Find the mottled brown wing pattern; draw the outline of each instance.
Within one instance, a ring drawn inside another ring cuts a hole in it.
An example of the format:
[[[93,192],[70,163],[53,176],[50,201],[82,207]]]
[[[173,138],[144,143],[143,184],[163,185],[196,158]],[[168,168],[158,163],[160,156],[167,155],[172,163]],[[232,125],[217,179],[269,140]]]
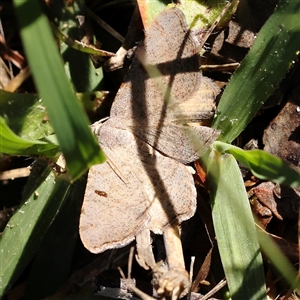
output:
[[[145,120],[158,120],[163,113],[164,105],[164,100],[168,101],[168,106],[175,103],[180,103],[188,99],[190,95],[198,89],[200,85],[201,77],[200,69],[198,41],[189,31],[183,13],[178,9],[173,8],[164,11],[158,15],[150,26],[146,30],[144,42],[140,45],[136,51],[135,58],[129,70],[124,82],[118,92],[111,111],[111,117],[116,117],[131,120],[135,123],[145,123]],[[148,68],[150,68],[150,74],[148,74]],[[168,115],[173,112],[167,112]]]
[[[199,92],[202,76],[199,70],[200,66],[198,53],[199,45],[195,37],[189,30],[182,12],[176,8],[171,8],[159,14],[147,30],[144,42],[138,47],[135,58],[122,86],[119,90],[112,107],[110,119],[101,126],[94,126],[100,144],[109,159],[105,164],[93,166],[90,170],[80,220],[80,236],[86,248],[95,253],[101,252],[107,249],[124,246],[134,239],[136,235],[147,228],[156,233],[163,233],[165,228],[188,219],[194,214],[196,207],[196,191],[191,173],[184,164],[197,159],[217,136],[217,132],[207,127],[187,127],[186,123],[192,115],[200,116],[193,112],[193,108],[204,111]],[[206,105],[210,117],[213,104]],[[187,116],[187,120],[183,120],[182,116]],[[178,111],[178,106],[182,111]]]
[[[142,230],[147,228],[156,233],[162,233],[163,229],[171,224],[179,224],[193,215],[196,208],[196,191],[193,181],[192,175],[186,166],[157,152],[145,142],[135,137],[131,132],[121,129],[113,128],[110,119],[101,127],[99,137],[102,141],[101,145],[109,159],[106,163],[94,166],[90,169],[80,221],[80,235],[85,247],[95,254],[110,248],[116,248],[128,244]],[[96,192],[100,189],[102,193]]]
[[[87,185],[84,198],[80,220],[80,237],[85,247],[93,253],[99,253],[112,248],[119,248],[131,242],[139,231],[145,228],[150,218],[149,211],[149,204],[148,199],[140,182],[132,170],[132,165],[125,163],[130,159],[125,152],[116,150],[112,151],[109,148],[102,145],[103,149],[109,158],[108,162],[91,167],[88,176]],[[102,193],[98,194],[99,189]],[[117,172],[121,169],[121,173]]]

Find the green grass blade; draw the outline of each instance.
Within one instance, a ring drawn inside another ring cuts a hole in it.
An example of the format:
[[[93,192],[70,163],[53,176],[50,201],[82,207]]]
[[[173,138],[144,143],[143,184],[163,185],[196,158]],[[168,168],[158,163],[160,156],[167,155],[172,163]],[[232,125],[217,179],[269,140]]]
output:
[[[115,54],[111,52],[106,51],[99,49],[92,45],[88,45],[74,39],[72,39],[63,34],[54,24],[50,24],[54,32],[55,36],[70,47],[71,47],[76,50],[86,53],[99,56],[110,57],[114,56]]]
[[[54,129],[62,151],[66,159],[70,173],[74,180],[83,174],[91,165],[103,162],[105,159],[103,154],[100,150],[98,143],[88,127],[88,122],[87,117],[77,102],[75,95],[72,91],[68,80],[64,72],[63,63],[56,47],[47,19],[41,12],[38,1],[22,0],[15,0],[14,2],[21,27],[21,34],[25,50],[38,91],[45,103],[49,117]]]
[[[212,213],[218,246],[229,289],[232,299],[240,300],[241,299],[266,299],[265,279],[262,259],[259,246],[254,222],[250,206],[240,171],[238,166],[234,157],[228,154],[222,155],[216,151],[212,151],[208,160],[207,164],[209,180],[211,188]]]
[[[0,117],[3,117],[10,128],[15,134],[24,139],[35,140],[46,138],[54,132],[52,127],[48,119],[48,116],[45,105],[43,100],[35,94],[13,93],[2,90],[0,90]],[[93,116],[99,107],[99,102],[102,103],[109,93],[108,91],[92,91],[94,92],[76,93],[76,97],[79,101],[80,106],[82,106],[86,112],[88,114]],[[24,153],[18,153],[21,155]]]
[[[279,158],[269,153],[262,150],[244,150],[235,146],[217,141],[212,145],[216,150],[220,152],[224,152],[232,154],[237,160],[245,166],[249,168],[256,177],[265,180],[270,180],[276,183],[281,184],[288,185],[294,188],[300,188],[300,174],[289,166],[286,162]]]
[[[300,24],[299,20],[300,10],[300,1],[294,1],[282,0],[271,16],[267,21],[259,33],[250,51],[240,66],[233,75],[223,94],[218,107],[213,125],[213,127],[222,131],[219,140],[229,143],[239,135],[272,93],[287,72],[296,56],[296,52],[300,49]]]
[[[43,299],[55,293],[62,285],[66,283],[72,271],[73,255],[74,249],[77,243],[78,237],[79,218],[86,184],[86,178],[80,178],[71,188],[68,196],[56,217],[44,236],[41,244],[39,247],[37,252],[32,261],[26,292],[25,299]]]
[[[31,94],[11,93],[0,89],[0,116],[3,117],[10,128],[14,133],[22,138],[32,140],[36,139],[37,140],[43,138],[48,135],[53,133],[53,129],[51,125],[47,120],[47,112],[44,104],[42,100],[35,94]]]
[[[7,225],[1,237],[0,242],[1,255],[0,256],[0,298],[4,295],[5,291],[12,285],[28,264],[32,258],[41,242],[44,235],[57,213],[68,194],[70,189],[70,182],[61,175],[58,176],[41,162],[36,162],[29,178],[24,195],[24,203],[15,213]]]
[[[84,93],[89,92],[103,88],[104,81],[102,68],[95,69],[92,62],[91,57],[87,54],[71,48],[61,41],[59,45],[60,52],[63,58],[65,63],[64,67],[67,75],[72,84],[75,91]],[[81,40],[82,37],[78,28],[79,23],[78,16],[87,16],[86,5],[85,0],[77,0],[72,2],[72,6],[69,6],[68,3],[63,1],[54,3],[56,4],[51,7],[51,13],[48,9],[48,13],[56,17],[53,21],[56,23],[60,31],[69,38],[75,40]],[[96,36],[101,37],[101,41],[105,41],[105,45],[111,45],[111,41],[107,35],[104,36],[100,26],[93,27],[93,31]]]
[[[41,141],[35,140],[27,140],[23,139],[16,135],[14,133],[7,125],[4,119],[0,116],[0,152],[8,154],[19,155],[27,155],[34,154],[39,155],[43,154],[49,156],[54,156],[59,150],[58,146],[53,144]]]

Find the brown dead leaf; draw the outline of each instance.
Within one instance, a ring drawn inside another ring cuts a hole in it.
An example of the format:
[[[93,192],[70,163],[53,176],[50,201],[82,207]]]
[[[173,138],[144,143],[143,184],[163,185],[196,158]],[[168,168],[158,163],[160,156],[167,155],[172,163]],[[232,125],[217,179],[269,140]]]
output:
[[[283,219],[281,215],[278,213],[277,208],[277,204],[274,197],[274,190],[275,186],[276,185],[271,182],[264,182],[253,188],[252,190],[254,194],[260,202],[272,212],[279,220]]]

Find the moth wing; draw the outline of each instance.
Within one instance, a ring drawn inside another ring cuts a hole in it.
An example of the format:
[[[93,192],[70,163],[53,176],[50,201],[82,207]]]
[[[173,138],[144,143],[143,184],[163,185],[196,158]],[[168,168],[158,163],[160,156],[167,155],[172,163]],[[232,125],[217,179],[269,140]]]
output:
[[[200,85],[201,79],[199,56],[199,44],[194,34],[191,33],[186,22],[183,12],[177,8],[171,8],[162,12],[157,16],[146,30],[144,42],[136,49],[135,56],[124,82],[119,90],[117,94],[111,110],[111,117],[120,117],[138,123],[146,119],[154,119],[158,120],[160,116],[174,104],[180,103],[191,96],[194,92],[198,90]]]
[[[116,120],[110,119],[103,130],[101,135],[107,142],[109,134],[111,145],[122,145],[122,148],[129,158],[128,165],[134,176],[133,178],[138,181],[146,196],[150,219],[147,224],[146,227],[156,233],[162,233],[164,228],[172,224],[179,224],[183,221],[188,219],[194,214],[196,207],[196,191],[192,175],[186,166],[175,160],[166,156],[129,131],[116,128],[117,124]]]
[[[174,121],[178,123],[201,122],[211,120],[213,116],[216,109],[216,105],[215,100],[220,91],[219,87],[208,77],[202,76],[200,88],[193,93],[189,98],[173,107],[174,111]]]
[[[112,248],[118,248],[127,245],[134,239],[136,234],[146,226],[149,219],[148,208],[148,201],[135,175],[126,163],[126,154],[113,152],[108,148],[103,149],[109,159],[106,163],[96,165],[91,167],[88,176],[87,184],[81,213],[79,230],[81,239],[85,247],[92,253],[99,253]]]
[[[171,225],[177,225],[193,216],[196,209],[196,190],[192,174],[186,166],[174,160],[163,155],[156,151],[155,158],[156,163],[154,164],[150,162],[146,167],[150,175],[153,180],[152,184],[152,188],[154,188],[155,196],[149,211],[151,218],[147,226],[148,229],[158,234],[162,234],[164,229],[165,228]]]
[[[216,140],[219,135],[219,131],[205,126],[187,126],[170,123],[168,124],[164,124],[160,127],[154,124],[150,124],[146,126],[139,126],[129,127],[132,133],[165,155],[178,161],[185,164],[195,161],[204,154],[212,143]]]

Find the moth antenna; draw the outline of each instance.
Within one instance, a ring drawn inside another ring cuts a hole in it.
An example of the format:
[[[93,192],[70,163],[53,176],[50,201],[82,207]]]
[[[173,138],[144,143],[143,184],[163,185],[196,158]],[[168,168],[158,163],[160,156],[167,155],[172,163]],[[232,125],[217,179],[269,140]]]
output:
[[[108,163],[116,175],[126,184],[128,183],[128,180],[116,166],[112,161],[107,155],[106,153],[107,161]]]

